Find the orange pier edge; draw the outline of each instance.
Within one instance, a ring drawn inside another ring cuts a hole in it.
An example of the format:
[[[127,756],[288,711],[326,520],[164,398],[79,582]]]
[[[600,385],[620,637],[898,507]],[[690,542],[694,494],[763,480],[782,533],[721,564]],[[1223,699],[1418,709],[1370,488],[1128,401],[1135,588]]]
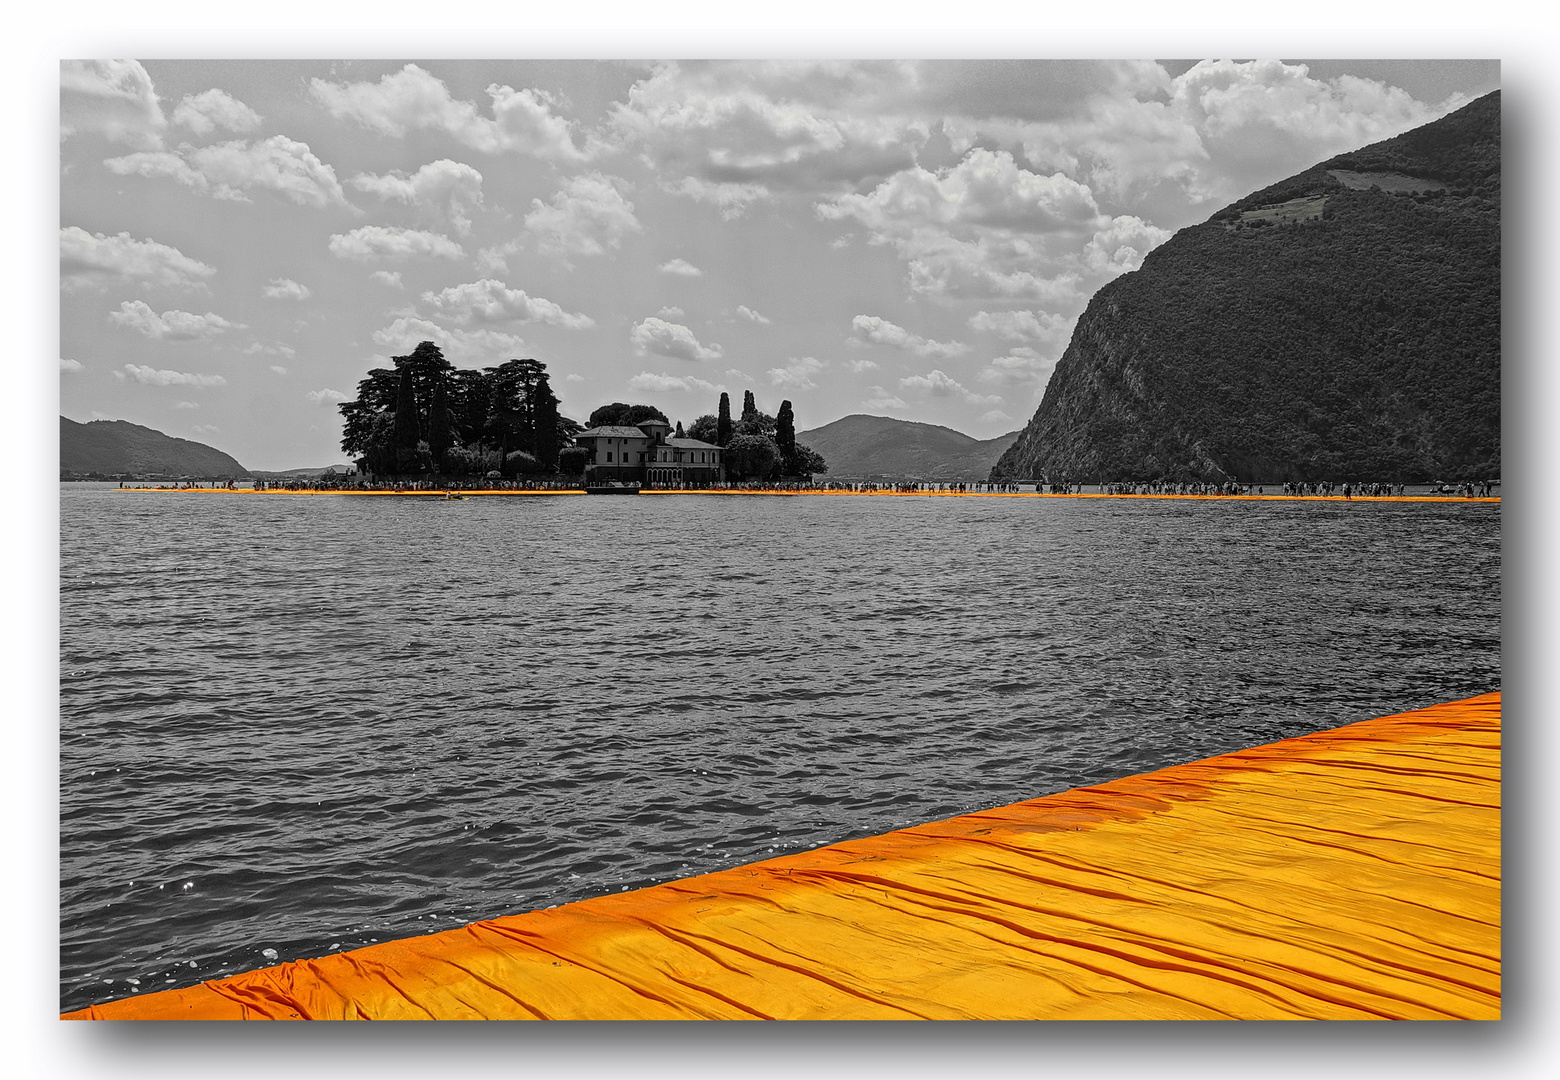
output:
[[[66,1015],[68,1019],[1498,1019],[1500,1015],[1500,693],[1491,693],[954,818],[673,882],[97,1005]]]

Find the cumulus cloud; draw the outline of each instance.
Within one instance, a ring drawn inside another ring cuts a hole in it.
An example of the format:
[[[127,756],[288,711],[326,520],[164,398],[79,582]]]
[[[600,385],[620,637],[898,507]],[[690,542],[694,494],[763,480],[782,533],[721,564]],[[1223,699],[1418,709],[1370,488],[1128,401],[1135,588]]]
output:
[[[282,278],[272,278],[263,289],[263,294],[266,298],[282,300],[306,300],[311,296],[311,291],[308,287],[290,279]]]
[[[189,401],[180,401],[175,404],[175,409],[195,409],[199,408],[198,403]]]
[[[818,384],[810,377],[826,367],[825,362],[810,356],[798,358],[790,358],[784,366],[768,369],[771,385],[798,390],[815,389]]]
[[[680,258],[675,258],[658,266],[659,272],[676,276],[696,277],[703,276],[702,270]]]
[[[617,188],[624,181],[596,172],[591,172],[569,178],[547,204],[533,198],[531,210],[525,215],[524,226],[534,237],[540,250],[567,258],[571,256],[594,256],[619,247],[626,235],[642,232],[642,226],[635,216],[633,204],[627,201]]]
[[[939,369],[935,369],[923,375],[913,375],[899,380],[899,386],[903,389],[941,398],[951,398],[974,404],[996,404],[1002,402],[1002,397],[995,395],[981,395],[966,388],[956,380]]]
[[[1018,343],[1041,343],[1052,344],[1067,341],[1077,320],[1060,314],[1025,310],[1011,310],[994,312],[980,311],[967,321],[971,329],[980,333],[991,333],[1007,341]]]
[[[575,124],[555,111],[562,102],[542,89],[516,89],[496,83],[487,86],[492,116],[484,116],[475,103],[454,98],[444,82],[416,64],[408,64],[399,71],[382,76],[378,82],[332,82],[317,78],[310,79],[310,95],[337,119],[349,119],[381,135],[400,138],[414,131],[440,131],[475,150],[489,153],[515,152],[557,163],[580,163],[595,157],[604,149],[597,140],[576,138]]]
[[[863,358],[849,358],[845,362],[848,369],[854,373],[859,373],[871,370],[876,370],[879,366],[876,362]]]
[[[73,359],[59,358],[59,368],[61,372],[77,372],[83,370],[83,364]]]
[[[737,306],[737,313],[742,317],[752,322],[762,325],[770,325],[772,320],[753,310],[744,305]]]
[[[350,184],[358,190],[373,194],[386,201],[398,201],[414,208],[425,217],[439,224],[447,224],[459,235],[469,235],[472,226],[471,213],[483,205],[482,174],[470,166],[448,159],[440,159],[423,166],[411,175],[396,170],[384,175],[361,173],[351,178]]]
[[[653,353],[667,357],[692,361],[715,360],[723,355],[722,347],[713,343],[707,347],[701,344],[689,328],[681,324],[671,323],[656,317],[648,317],[633,327],[630,333],[630,341],[640,353]]]
[[[939,342],[919,336],[893,323],[876,316],[856,315],[852,322],[852,344],[881,344],[901,349],[922,357],[950,358],[958,356],[968,351],[968,346],[957,342]]]
[[[977,376],[983,382],[1013,385],[1035,385],[1043,387],[1053,373],[1057,360],[1052,357],[1046,357],[1032,349],[1019,347],[1007,355],[993,359]]]
[[[742,216],[751,204],[774,197],[763,185],[755,184],[712,182],[690,176],[661,186],[669,193],[684,196],[699,202],[714,205],[724,220],[731,220]]]
[[[288,374],[288,369],[282,366],[276,365],[270,365],[269,370],[280,376],[284,376]]]
[[[881,386],[872,386],[868,392],[869,396],[861,403],[873,409],[884,409],[895,410],[908,408],[907,403],[901,398],[891,393]]]
[[[221,200],[248,202],[248,190],[268,190],[297,204],[318,208],[349,205],[332,167],[320,161],[307,144],[279,135],[250,143],[239,139],[198,148],[183,144],[175,151],[142,152],[105,160],[104,166],[118,175],[137,175],[150,178],[168,178],[189,188],[197,194]]]
[[[486,366],[494,362],[495,357],[519,356],[525,344],[523,337],[487,328],[448,328],[414,315],[401,315],[388,326],[374,332],[371,338],[389,354],[409,353],[420,341],[433,341],[451,362],[459,366]]]
[[[664,373],[659,374],[644,371],[628,380],[629,388],[637,391],[652,392],[666,392],[670,391],[693,392],[704,394],[720,392],[724,387],[693,376],[675,376]]]
[[[196,314],[178,310],[171,310],[158,314],[143,301],[122,301],[119,310],[109,313],[109,318],[115,325],[136,331],[155,340],[190,340],[207,339],[232,329],[237,325],[214,313]]]
[[[416,258],[435,257],[456,260],[464,257],[465,251],[459,244],[440,234],[410,229],[370,225],[357,228],[346,234],[335,234],[330,237],[328,245],[330,253],[339,258],[363,262],[379,260],[392,261],[404,261]]]
[[[266,343],[257,341],[250,344],[244,351],[244,355],[274,355],[281,356],[291,359],[296,357],[296,350],[282,342],[274,342]]]
[[[197,135],[204,136],[219,128],[238,134],[245,134],[259,127],[262,117],[251,108],[220,89],[214,88],[197,95],[185,95],[173,111],[172,122],[188,128]]]
[[[370,276],[371,280],[391,288],[404,289],[401,272],[397,271],[376,270]]]
[[[684,317],[685,313],[682,308],[674,306],[664,306],[657,312],[657,316],[663,319],[679,319]]]
[[[334,405],[349,400],[349,395],[333,389],[323,389],[307,391],[305,395],[310,402],[317,405]]]
[[[1013,418],[1008,414],[999,409],[993,409],[981,414],[979,419],[983,422],[990,423],[996,422],[1011,421]]]
[[[1169,230],[1161,229],[1135,216],[1117,216],[1107,226],[1096,232],[1084,249],[1083,258],[1085,265],[1096,275],[1112,277],[1138,269],[1148,252],[1170,238],[1172,234]]]
[[[727,369],[726,374],[737,380],[756,385],[756,380],[750,376],[738,369]]]
[[[141,384],[158,386],[185,385],[200,387],[209,387],[226,385],[226,381],[222,376],[193,373],[186,373],[165,369],[157,369],[144,365],[125,364],[122,371],[115,371],[116,378],[131,379]]]
[[[423,302],[431,307],[434,313],[463,326],[472,323],[522,323],[539,322],[571,329],[587,329],[595,325],[594,320],[580,313],[567,313],[558,303],[542,298],[529,296],[525,291],[507,287],[504,283],[493,279],[483,279],[476,282],[449,287],[438,293],[426,292],[422,295]]]
[[[111,236],[70,226],[62,228],[60,234],[61,280],[65,289],[128,283],[208,291],[205,280],[216,273],[215,268],[185,255],[176,248],[149,239],[136,241],[126,231]]]
[[[61,135],[66,138],[85,132],[100,134],[111,141],[146,150],[161,148],[161,134],[167,124],[149,74],[139,62],[132,60],[64,60],[61,64]]]

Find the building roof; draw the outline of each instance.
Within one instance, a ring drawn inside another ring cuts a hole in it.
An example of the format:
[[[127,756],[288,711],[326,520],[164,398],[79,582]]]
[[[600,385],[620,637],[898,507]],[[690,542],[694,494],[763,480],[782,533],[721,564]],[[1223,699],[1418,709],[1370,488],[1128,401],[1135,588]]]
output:
[[[575,438],[594,437],[627,438],[650,439],[648,434],[636,426],[608,425],[589,429],[579,433]]]
[[[720,450],[720,446],[699,440],[685,437],[681,438],[673,437],[665,440],[665,445],[686,449],[705,449]]]

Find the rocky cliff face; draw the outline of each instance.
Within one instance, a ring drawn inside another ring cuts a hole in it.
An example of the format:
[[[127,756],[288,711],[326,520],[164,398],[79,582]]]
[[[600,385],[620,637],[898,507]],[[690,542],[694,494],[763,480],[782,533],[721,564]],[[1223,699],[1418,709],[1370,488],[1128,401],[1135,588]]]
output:
[[[1072,481],[1178,479],[1417,481],[1500,475],[1500,101],[1498,91],[1416,131],[1335,158],[1229,206],[1204,223],[1182,230],[1148,256],[1141,268],[1100,289],[1081,318],[1036,414],[992,470],[992,480]]]

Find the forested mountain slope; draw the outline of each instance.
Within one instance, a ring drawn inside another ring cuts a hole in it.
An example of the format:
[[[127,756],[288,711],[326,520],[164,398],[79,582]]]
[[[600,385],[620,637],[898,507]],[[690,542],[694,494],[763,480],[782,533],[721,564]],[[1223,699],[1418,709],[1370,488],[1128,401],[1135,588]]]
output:
[[[1178,479],[1423,481],[1500,475],[1500,96],[1498,90],[1427,126],[1327,161],[1234,203],[1204,223],[1183,229],[1147,257],[1141,268],[1105,286],[1090,301],[1032,419],[992,470],[991,478],[1066,481]]]
[[[169,436],[153,429],[121,420],[99,420],[81,424],[61,416],[60,469],[62,474],[142,474],[152,476],[217,478],[248,476],[242,465],[230,456],[205,444]]]
[[[1017,431],[984,441],[943,426],[863,414],[852,414],[822,427],[798,433],[797,440],[821,455],[829,464],[829,477],[885,476],[947,481],[984,479],[998,458],[1016,438]]]

